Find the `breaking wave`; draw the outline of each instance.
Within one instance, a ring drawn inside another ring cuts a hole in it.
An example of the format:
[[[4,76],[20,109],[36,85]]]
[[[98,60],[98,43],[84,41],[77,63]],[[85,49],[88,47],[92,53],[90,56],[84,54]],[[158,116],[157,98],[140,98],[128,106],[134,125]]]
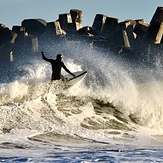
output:
[[[63,135],[76,135],[85,137],[109,139],[115,137],[123,139],[134,139],[133,132],[137,133],[142,129],[146,129],[153,134],[163,134],[163,104],[162,100],[163,94],[162,80],[158,79],[151,73],[147,75],[146,70],[139,68],[131,68],[126,62],[115,60],[115,58],[104,55],[100,55],[97,53],[87,52],[86,56],[84,52],[79,58],[75,54],[71,56],[75,60],[65,58],[65,64],[73,71],[87,70],[88,74],[84,80],[76,85],[68,89],[63,89],[56,83],[50,84],[50,65],[42,61],[33,61],[31,64],[20,68],[27,72],[18,80],[0,84],[0,129],[1,133],[7,133],[15,130],[28,129],[32,131],[34,130],[41,134],[46,132],[51,133],[51,132]],[[157,73],[161,76],[161,72]]]

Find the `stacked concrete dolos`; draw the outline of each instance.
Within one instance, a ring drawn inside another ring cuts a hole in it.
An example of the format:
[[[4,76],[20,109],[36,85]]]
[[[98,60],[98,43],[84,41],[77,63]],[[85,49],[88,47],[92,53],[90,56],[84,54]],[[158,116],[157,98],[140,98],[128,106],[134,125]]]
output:
[[[69,13],[59,14],[58,20],[51,22],[47,22],[42,19],[26,19],[22,21],[21,26],[13,26],[11,30],[4,25],[0,23],[0,64],[4,66],[5,65],[11,64],[14,62],[22,61],[23,59],[28,58],[36,54],[43,49],[47,51],[52,50],[58,52],[57,49],[66,49],[67,45],[76,47],[74,45],[80,43],[85,44],[89,49],[89,45],[93,50],[100,50],[102,52],[110,54],[111,52],[120,56],[136,59],[139,61],[144,61],[154,65],[158,65],[162,66],[163,62],[162,52],[163,52],[162,40],[163,30],[163,7],[157,7],[157,8],[149,24],[145,23],[143,19],[135,20],[126,20],[120,23],[118,18],[111,17],[101,14],[97,14],[94,19],[92,26],[88,26],[82,27],[82,11],[77,9],[71,9]]]

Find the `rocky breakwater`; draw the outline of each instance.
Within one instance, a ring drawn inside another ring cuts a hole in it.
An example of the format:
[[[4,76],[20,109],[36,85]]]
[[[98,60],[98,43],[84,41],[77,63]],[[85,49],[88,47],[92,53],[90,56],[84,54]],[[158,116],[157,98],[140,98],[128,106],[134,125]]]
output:
[[[96,14],[93,22],[92,26],[82,26],[82,19],[83,11],[76,9],[71,9],[69,13],[59,14],[58,19],[52,22],[47,22],[41,18],[37,19],[26,19],[21,22],[21,26],[13,26],[11,30],[3,24],[0,24],[0,66],[3,77],[6,76],[6,69],[11,69],[14,65],[22,63],[25,64],[32,57],[38,57],[38,53],[43,50],[50,53],[52,52],[56,54],[58,52],[67,54],[72,52],[72,50],[76,51],[79,49],[75,48],[81,46],[80,50],[84,48],[92,49],[92,51],[99,51],[107,55],[113,54],[119,56],[123,58],[127,58],[141,62],[145,62],[153,65],[157,65],[162,66],[163,62],[163,56],[162,58],[163,48],[163,43],[162,39],[163,31],[163,7],[157,7],[157,8],[149,24],[142,19],[134,20],[128,19],[122,22],[119,21],[119,19],[101,14]]]

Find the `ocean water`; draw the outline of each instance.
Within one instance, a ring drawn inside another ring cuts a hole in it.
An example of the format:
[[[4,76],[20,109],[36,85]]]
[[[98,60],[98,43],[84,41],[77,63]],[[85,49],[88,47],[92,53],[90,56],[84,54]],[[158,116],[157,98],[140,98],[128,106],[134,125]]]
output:
[[[125,62],[120,61],[107,56],[101,56],[97,53],[88,53],[81,55],[73,54],[72,59],[65,57],[64,61],[67,67],[72,71],[88,70],[88,73],[85,79],[67,90],[59,87],[57,83],[50,84],[50,65],[42,60],[34,60],[28,65],[19,67],[25,71],[24,75],[9,82],[2,82],[0,85],[0,162],[52,162],[75,163],[108,162],[114,163],[118,162],[122,162],[126,163],[131,162],[163,162],[163,83],[161,79],[163,72],[159,69],[147,69],[140,66],[132,68]]]

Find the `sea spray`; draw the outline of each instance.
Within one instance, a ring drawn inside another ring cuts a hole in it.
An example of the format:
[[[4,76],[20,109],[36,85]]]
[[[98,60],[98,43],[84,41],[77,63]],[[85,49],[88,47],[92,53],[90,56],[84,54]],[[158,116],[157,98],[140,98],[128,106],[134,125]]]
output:
[[[66,56],[64,59],[65,65],[70,68],[72,72],[80,70],[87,70],[88,72],[87,77],[80,84],[62,92],[63,96],[58,100],[58,91],[50,87],[51,67],[52,66],[41,60],[31,62],[29,66],[24,66],[25,73],[21,79],[7,84],[5,87],[10,96],[13,101],[18,102],[22,109],[29,107],[30,113],[39,112],[35,115],[40,115],[43,117],[38,119],[39,124],[45,120],[47,126],[43,130],[50,129],[55,130],[55,124],[50,123],[48,128],[48,122],[53,122],[53,118],[48,114],[52,111],[46,112],[46,109],[52,110],[57,114],[53,114],[53,117],[57,117],[66,124],[72,125],[70,119],[73,118],[83,117],[80,121],[83,127],[87,127],[91,129],[110,129],[127,130],[132,129],[126,124],[130,123],[151,128],[156,129],[162,132],[162,101],[161,103],[162,92],[161,85],[157,82],[146,88],[136,81],[134,77],[135,75],[143,73],[143,69],[134,69],[123,61],[115,59],[115,56],[103,54],[91,50],[82,52],[79,56],[73,52],[70,59]],[[91,112],[92,115],[88,114],[86,117],[86,112]],[[40,114],[43,109],[44,111],[44,115]],[[80,109],[79,105],[84,103],[84,104]],[[5,105],[7,101],[3,101],[3,105]],[[148,90],[149,88],[149,93],[144,93]],[[36,100],[39,105],[35,105]],[[31,118],[31,123],[35,119]],[[62,74],[66,74],[63,70]],[[37,110],[34,110],[36,106]],[[58,131],[60,127],[58,126]]]
[[[100,99],[111,103],[126,115],[130,117],[132,121],[141,125],[155,129],[156,128],[162,132],[162,120],[163,122],[162,111],[163,104],[162,101],[163,94],[162,83],[160,79],[158,81],[158,77],[162,76],[161,72],[154,68],[149,69],[147,66],[143,66],[138,63],[129,63],[126,61],[122,61],[111,55],[98,53],[89,49],[90,50],[84,51],[86,50],[82,50],[78,58],[77,54],[72,55],[77,63],[80,57],[79,63],[82,63],[82,67],[87,67],[89,71],[86,80],[85,78],[86,88],[83,92],[89,96],[95,99]],[[151,85],[147,84],[151,81],[156,81],[149,84]]]

